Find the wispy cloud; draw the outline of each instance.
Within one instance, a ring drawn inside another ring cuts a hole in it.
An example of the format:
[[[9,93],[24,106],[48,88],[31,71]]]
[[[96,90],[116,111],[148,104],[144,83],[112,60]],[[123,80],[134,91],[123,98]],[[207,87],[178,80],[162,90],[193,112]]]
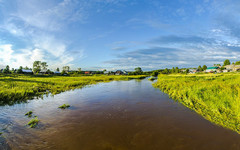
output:
[[[19,67],[19,64],[31,66],[33,60],[43,60],[47,61],[51,64],[58,64],[60,67],[64,65],[69,65],[77,57],[79,60],[83,55],[78,56],[74,55],[70,55],[71,49],[69,49],[69,45],[68,41],[64,38],[58,38],[55,34],[64,30],[69,23],[77,21],[81,23],[83,22],[85,16],[83,14],[83,8],[88,4],[82,3],[82,7],[78,7],[80,1],[70,0],[65,0],[59,3],[50,3],[47,1],[38,1],[16,0],[16,9],[10,14],[5,14],[3,22],[0,26],[1,30],[6,31],[18,38],[28,39],[27,43],[28,47],[24,50],[20,49],[12,49],[13,45],[6,42],[5,41],[1,48],[2,53],[9,52],[4,55],[1,55],[0,58],[2,58],[1,64],[4,65],[9,64],[13,67]],[[49,5],[44,4],[48,3]],[[83,50],[80,51],[83,53]]]

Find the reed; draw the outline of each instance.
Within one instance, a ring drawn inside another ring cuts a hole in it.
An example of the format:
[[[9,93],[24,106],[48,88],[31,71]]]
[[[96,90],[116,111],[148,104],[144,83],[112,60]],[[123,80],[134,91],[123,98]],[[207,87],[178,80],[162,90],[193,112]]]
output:
[[[211,74],[189,75],[159,75],[156,83],[153,83],[153,86],[158,88],[169,95],[173,99],[178,101],[187,107],[192,109],[205,118],[210,121],[214,123],[233,130],[240,133],[240,74],[234,73],[230,73],[226,74]]]

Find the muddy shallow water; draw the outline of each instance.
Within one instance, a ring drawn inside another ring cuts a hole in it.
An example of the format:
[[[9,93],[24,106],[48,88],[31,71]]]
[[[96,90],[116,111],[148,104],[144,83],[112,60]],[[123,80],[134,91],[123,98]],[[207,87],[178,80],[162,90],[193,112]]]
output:
[[[4,132],[0,139],[0,149],[29,150],[37,149],[42,150],[47,149],[52,150],[56,149],[61,150],[131,150],[207,150],[229,150],[231,149],[236,150],[240,149],[240,135],[234,132],[215,125],[204,119],[199,115],[178,103],[168,98],[168,96],[159,90],[152,87],[152,82],[145,80],[139,81],[135,80],[129,81],[116,81],[108,83],[102,83],[81,89],[65,92],[55,96],[44,97],[43,100],[32,100],[28,103],[16,104],[13,106],[6,106],[0,107],[0,132]],[[26,125],[30,118],[23,115],[30,110],[39,117],[40,121],[39,126],[34,129],[29,129]],[[70,109],[62,110],[57,107],[65,103],[71,104]]]

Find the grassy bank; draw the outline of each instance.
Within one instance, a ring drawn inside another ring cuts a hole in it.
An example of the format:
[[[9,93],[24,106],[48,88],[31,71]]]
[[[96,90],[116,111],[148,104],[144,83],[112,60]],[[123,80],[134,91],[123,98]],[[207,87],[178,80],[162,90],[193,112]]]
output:
[[[240,74],[216,74],[218,75],[210,74],[203,74],[199,75],[163,75],[159,76],[158,81],[153,85],[160,89],[164,92],[168,94],[172,98],[180,102],[184,105],[192,109],[201,115],[208,120],[217,124],[231,129],[240,133],[240,108],[239,110],[240,102]]]
[[[61,93],[61,92],[73,89],[80,88],[81,88],[87,85],[94,84],[101,82],[107,82],[115,80],[121,80],[140,79],[146,77],[141,75],[137,76],[107,76],[103,75],[99,76],[90,76],[74,77],[52,76],[44,76],[38,77],[30,75],[2,75],[0,73],[0,105],[7,105],[5,104],[11,105],[15,103],[22,102],[35,97],[38,96],[38,97],[48,93],[55,94]]]

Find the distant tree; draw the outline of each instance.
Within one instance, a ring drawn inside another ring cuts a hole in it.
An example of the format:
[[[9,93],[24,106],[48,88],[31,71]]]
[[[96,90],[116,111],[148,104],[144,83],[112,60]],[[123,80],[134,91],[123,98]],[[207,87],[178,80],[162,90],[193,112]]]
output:
[[[189,73],[189,69],[186,69],[186,74]]]
[[[35,61],[33,64],[33,72],[35,73],[39,73],[41,70],[41,61]]]
[[[55,70],[59,72],[61,70],[58,68]]]
[[[231,64],[229,59],[226,59],[224,62],[224,66],[229,65]]]
[[[138,67],[134,69],[136,70],[134,71],[138,72],[142,72],[142,69],[139,67]]]
[[[175,73],[175,68],[173,67],[172,66],[171,73]]]
[[[238,62],[235,62],[235,65],[240,65],[240,61],[236,61]]]
[[[66,73],[66,71],[64,70],[62,70],[61,75],[67,74]]]
[[[158,75],[158,72],[156,71],[154,71],[151,75],[155,77],[159,76]]]
[[[41,69],[46,70],[47,70],[47,66],[48,68],[47,62],[41,62]]]
[[[11,71],[12,74],[15,73],[15,69],[13,67]]]
[[[175,73],[179,73],[180,71],[178,67],[175,68]]]
[[[78,72],[80,73],[81,72],[81,68],[78,68]]]
[[[103,72],[104,72],[108,70],[104,69]]]
[[[164,74],[168,74],[169,72],[169,70],[167,68],[163,70],[162,73]]]
[[[10,73],[10,69],[8,68],[10,68],[8,64],[4,70],[3,68],[3,73],[7,74]]]
[[[24,69],[28,70],[30,69],[26,66],[25,68],[21,68]]]
[[[2,73],[7,74],[8,73],[6,69],[3,69]]]
[[[142,74],[143,71],[142,70],[140,67],[136,67],[138,68],[135,68],[135,73],[138,74]]]
[[[203,71],[202,67],[200,65],[197,70],[199,71]]]
[[[46,73],[48,74],[52,74],[54,72],[50,71],[50,69],[47,69]]]
[[[23,73],[22,68],[22,67],[21,65],[17,71],[17,74],[22,74]]]
[[[68,72],[69,72],[70,68],[69,66],[64,66],[63,69],[63,71]]]
[[[205,65],[203,65],[202,69],[204,72],[207,68],[207,66]]]

